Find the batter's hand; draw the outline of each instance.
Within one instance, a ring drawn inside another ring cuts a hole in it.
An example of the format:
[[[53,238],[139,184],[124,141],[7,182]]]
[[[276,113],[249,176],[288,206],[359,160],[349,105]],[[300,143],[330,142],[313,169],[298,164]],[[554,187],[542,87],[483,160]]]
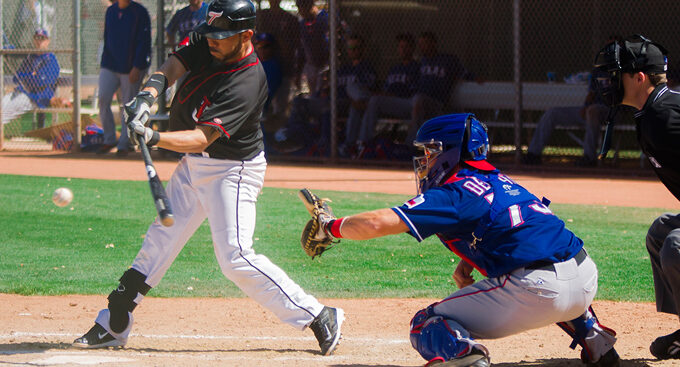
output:
[[[454,271],[452,276],[458,287],[460,289],[473,284],[475,281],[471,274],[473,270],[473,268],[470,264],[463,260],[461,260]]]
[[[135,133],[143,136],[147,135],[144,129],[149,119],[151,105],[155,102],[155,99],[151,93],[147,91],[141,91],[129,102],[124,106],[125,118],[129,133],[128,135],[133,144],[137,144]],[[150,140],[145,138],[147,142]]]
[[[128,127],[129,135],[131,141],[138,142],[137,135],[142,136],[146,145],[151,146],[156,145],[160,139],[160,135],[159,132],[154,130],[149,127],[144,126],[139,120],[133,120],[128,123]]]

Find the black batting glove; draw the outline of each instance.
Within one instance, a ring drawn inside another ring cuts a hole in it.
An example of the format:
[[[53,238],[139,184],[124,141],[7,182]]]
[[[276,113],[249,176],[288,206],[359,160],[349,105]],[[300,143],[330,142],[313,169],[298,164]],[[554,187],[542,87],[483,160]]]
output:
[[[151,93],[147,91],[140,91],[134,99],[127,103],[124,107],[126,118],[126,122],[128,129],[130,139],[135,145],[138,142],[137,135],[144,137],[144,140],[147,145],[155,145],[158,141],[159,134],[146,126],[149,119],[151,105],[155,102],[155,99]]]

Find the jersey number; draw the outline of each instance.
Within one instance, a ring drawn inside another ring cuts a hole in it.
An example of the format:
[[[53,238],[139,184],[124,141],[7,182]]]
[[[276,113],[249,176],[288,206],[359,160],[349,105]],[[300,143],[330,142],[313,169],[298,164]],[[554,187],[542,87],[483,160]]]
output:
[[[511,225],[511,227],[516,227],[524,223],[521,212],[521,207],[517,204],[516,204],[509,207],[508,209]],[[541,203],[533,203],[529,205],[529,208],[539,213],[546,215],[551,215],[553,214],[548,207]]]

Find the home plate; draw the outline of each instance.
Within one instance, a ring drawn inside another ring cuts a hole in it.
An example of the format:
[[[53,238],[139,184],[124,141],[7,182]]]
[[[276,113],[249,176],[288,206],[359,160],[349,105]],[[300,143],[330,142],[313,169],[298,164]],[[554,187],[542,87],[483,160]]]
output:
[[[29,364],[36,365],[45,365],[66,364],[95,365],[105,363],[128,362],[134,361],[133,359],[116,357],[84,355],[56,355],[51,357],[30,362]]]

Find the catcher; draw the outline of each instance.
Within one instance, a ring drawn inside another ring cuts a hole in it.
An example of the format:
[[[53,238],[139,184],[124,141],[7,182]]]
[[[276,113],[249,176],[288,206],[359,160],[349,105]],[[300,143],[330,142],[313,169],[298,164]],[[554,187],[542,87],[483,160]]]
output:
[[[444,299],[417,312],[411,320],[410,342],[427,362],[426,366],[490,366],[489,351],[475,339],[495,339],[556,323],[573,338],[572,348],[581,344],[581,361],[589,366],[619,366],[619,357],[613,346],[616,340],[614,331],[600,324],[590,305],[596,293],[598,276],[596,266],[583,247],[583,241],[566,228],[564,222],[552,213],[547,199],[540,200],[486,161],[489,145],[485,126],[471,114],[451,114],[429,120],[419,130],[414,143],[424,154],[413,159],[419,194],[398,207],[381,209],[340,218],[334,216],[327,203],[304,188],[300,195],[312,216],[302,233],[302,246],[310,256],[320,256],[334,240],[343,238],[361,240],[406,232],[419,242],[435,233],[444,245],[462,258],[452,276],[460,289]],[[473,268],[487,278],[477,281],[473,278]]]

